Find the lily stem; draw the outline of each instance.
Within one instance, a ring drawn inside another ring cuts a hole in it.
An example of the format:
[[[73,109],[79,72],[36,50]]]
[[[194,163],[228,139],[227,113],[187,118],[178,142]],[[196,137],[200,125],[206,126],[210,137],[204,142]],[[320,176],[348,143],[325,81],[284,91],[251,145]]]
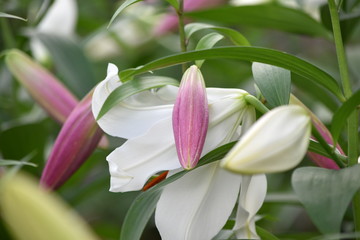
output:
[[[179,8],[176,10],[178,18],[178,25],[180,41],[181,50],[182,52],[186,52],[187,50],[187,42],[184,26],[185,28],[184,19],[183,11],[184,9],[184,0],[179,0]],[[182,64],[182,69],[183,73],[185,72],[187,68],[187,64],[185,63]]]
[[[260,100],[252,95],[251,96],[250,94],[245,96],[245,101],[249,104],[253,106],[260,112],[263,114],[268,113],[266,112],[270,111]]]
[[[335,44],[339,67],[341,80],[344,92],[344,93],[347,100],[352,94],[350,79],[348,70],[348,66],[341,34],[341,32],[338,11],[334,0],[328,0],[328,2],[330,13],[333,31]],[[347,131],[348,137],[348,165],[351,166],[357,164],[358,150],[358,132],[357,128],[358,124],[358,115],[356,110],[349,116],[348,121]],[[357,192],[353,199],[353,212],[356,232],[360,232],[360,192]]]

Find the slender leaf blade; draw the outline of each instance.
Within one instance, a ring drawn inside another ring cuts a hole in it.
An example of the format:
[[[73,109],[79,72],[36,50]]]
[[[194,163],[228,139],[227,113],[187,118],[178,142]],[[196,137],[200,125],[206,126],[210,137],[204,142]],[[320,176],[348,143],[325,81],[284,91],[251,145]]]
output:
[[[196,50],[207,49],[211,48],[218,42],[224,38],[223,36],[217,33],[211,33],[206,35],[202,38],[201,38],[195,48]],[[205,60],[199,60],[195,61],[196,64],[200,69]]]
[[[322,37],[329,39],[331,36],[330,32],[320,23],[302,11],[286,7],[276,4],[262,4],[264,5],[241,6],[229,6],[190,12],[185,14],[193,19],[211,21],[226,24],[246,25],[264,28],[270,28],[283,31]]]
[[[143,0],[126,0],[116,11],[112,17],[108,25],[108,29],[110,26],[119,14],[126,8],[135,3],[142,1]]]
[[[132,95],[148,89],[161,87],[167,85],[171,85],[178,86],[179,82],[174,79],[166,77],[154,76],[149,77],[145,77],[126,82],[114,90],[110,94],[105,101],[97,117],[97,121],[104,115],[113,107],[128,97]]]
[[[355,93],[345,102],[343,104],[335,113],[332,120],[331,127],[331,131],[333,138],[335,142],[336,143],[344,126],[347,121],[347,120],[350,115],[360,104],[360,90]]]
[[[265,63],[287,69],[295,73],[324,87],[340,99],[344,101],[344,97],[336,80],[327,73],[314,65],[295,56],[275,50],[264,48],[240,46],[233,46],[229,47],[221,47],[209,49],[191,51],[184,53],[179,53],[156,60],[139,67],[122,71],[120,74],[122,81],[126,81],[135,75],[162,68],[190,61],[206,59],[220,59],[224,58]]]
[[[177,10],[179,9],[179,4],[178,0],[166,0],[169,4]]]
[[[289,102],[291,90],[291,75],[290,71],[277,67],[271,65],[254,62],[252,66],[252,69],[255,82],[266,99],[271,107],[275,107],[283,105],[287,105]]]
[[[23,21],[27,21],[28,20],[21,17],[14,15],[9,14],[2,12],[0,12],[0,18],[11,18],[21,20]]]

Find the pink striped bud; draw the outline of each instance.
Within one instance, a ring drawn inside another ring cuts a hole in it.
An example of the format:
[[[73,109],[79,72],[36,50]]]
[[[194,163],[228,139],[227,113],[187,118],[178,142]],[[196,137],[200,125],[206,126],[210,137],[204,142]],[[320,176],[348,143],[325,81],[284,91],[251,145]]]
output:
[[[173,114],[173,128],[178,157],[181,165],[186,169],[190,169],[195,167],[200,158],[204,144],[208,128],[209,118],[207,98],[204,80],[200,71],[194,64],[184,74],[180,86],[176,101],[174,105]]]
[[[69,92],[65,86],[43,67],[34,61],[24,53],[15,49],[13,49],[6,52],[6,58],[5,60],[8,67],[11,72],[26,89],[39,105],[41,105],[44,110],[59,123],[63,123],[77,104],[77,99]]]
[[[103,133],[94,120],[91,108],[92,91],[84,97],[84,98],[75,108],[71,113],[64,124],[55,142],[54,146],[47,162],[40,181],[46,188],[55,189],[61,186],[82,164],[92,153],[95,149],[99,142]]]

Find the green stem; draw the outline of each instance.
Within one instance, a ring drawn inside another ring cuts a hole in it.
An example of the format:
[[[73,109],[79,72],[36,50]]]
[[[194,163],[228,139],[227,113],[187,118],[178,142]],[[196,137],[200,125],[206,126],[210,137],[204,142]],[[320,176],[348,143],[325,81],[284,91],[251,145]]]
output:
[[[339,67],[341,80],[345,96],[348,99],[352,95],[352,91],[351,87],[347,61],[345,54],[344,46],[342,40],[339,18],[335,2],[334,0],[328,0],[329,8],[330,12],[333,31],[335,44]],[[347,129],[348,139],[348,165],[351,166],[357,164],[358,152],[358,115],[356,110],[349,116]],[[355,224],[355,228],[356,232],[360,232],[360,192],[357,192],[353,199],[353,212]]]
[[[13,36],[9,25],[8,20],[7,18],[0,18],[1,22],[1,27],[3,35],[3,39],[5,44],[5,48],[7,49],[14,48],[15,46],[15,40]]]
[[[252,95],[249,94],[244,97],[246,102],[251,105],[254,106],[257,110],[263,114],[268,113],[266,112],[270,111],[260,100]]]
[[[179,33],[181,50],[182,52],[186,52],[187,50],[187,42],[185,32],[184,26],[185,28],[184,19],[183,10],[184,2],[183,0],[179,0],[179,9],[177,9],[178,23]],[[187,66],[185,62],[183,65],[182,63],[182,68],[183,72],[185,72],[187,68]]]

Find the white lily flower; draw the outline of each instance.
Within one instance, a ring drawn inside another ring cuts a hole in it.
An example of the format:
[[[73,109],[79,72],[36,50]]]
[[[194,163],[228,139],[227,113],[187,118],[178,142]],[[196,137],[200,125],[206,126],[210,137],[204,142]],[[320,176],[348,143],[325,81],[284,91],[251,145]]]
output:
[[[43,33],[70,38],[73,36],[74,30],[76,25],[77,17],[77,9],[76,0],[56,0],[48,10],[46,14],[38,25],[36,29],[35,36],[31,37],[30,46],[33,55],[37,60],[42,61],[46,61],[48,57],[48,52],[41,42],[36,36],[36,33]]]
[[[282,106],[274,109],[265,115],[252,126],[221,162],[222,167],[234,172],[245,174],[270,173],[284,171],[292,168],[299,164],[307,152],[311,130],[311,120],[309,114],[301,107],[293,105],[289,106]]]
[[[171,173],[181,170],[181,166],[178,160],[172,128],[172,111],[178,89],[174,87],[164,87],[157,91],[146,91],[136,94],[122,102],[113,108],[98,121],[101,128],[110,135],[129,138],[122,146],[114,150],[107,158],[109,165],[111,177],[111,184],[110,191],[120,192],[140,190],[151,176],[161,171],[172,169]],[[156,210],[156,222],[163,239],[212,239],[221,229],[230,215],[237,200],[242,176],[220,169],[218,161],[193,170],[181,178],[165,187]],[[209,107],[209,127],[202,154],[203,155],[219,146],[239,138],[238,126],[243,122],[242,131],[255,119],[255,109],[247,105],[243,97],[249,93],[238,89],[230,89],[208,88],[207,92]],[[93,96],[93,114],[97,115],[103,103],[112,90],[120,85],[116,66],[110,64],[108,68],[108,75],[105,80],[96,87]],[[249,214],[245,221],[251,221],[253,215]],[[259,198],[259,207],[264,199]]]

